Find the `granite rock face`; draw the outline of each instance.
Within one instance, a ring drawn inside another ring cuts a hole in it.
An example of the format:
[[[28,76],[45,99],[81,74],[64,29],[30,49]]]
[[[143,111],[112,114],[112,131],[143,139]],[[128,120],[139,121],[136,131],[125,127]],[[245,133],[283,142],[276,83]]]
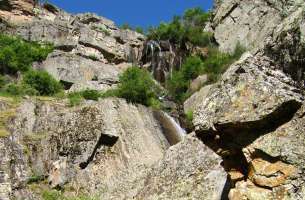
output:
[[[171,147],[166,153],[163,159],[149,172],[145,182],[145,186],[136,197],[135,199],[165,199],[199,199],[203,198],[207,199],[216,200],[221,199],[224,188],[228,176],[221,165],[222,160],[219,156],[206,146],[200,140],[195,137],[187,136],[183,141],[176,145]]]
[[[304,129],[304,21],[304,1],[298,1],[231,1],[216,1],[214,14],[210,27],[214,33],[215,38],[223,51],[232,51],[238,42],[250,50],[244,54],[241,59],[229,67],[216,84],[203,88],[192,96],[184,103],[184,110],[194,110],[194,117],[193,121],[196,133],[202,140],[223,158],[225,168],[229,175],[231,189],[228,196],[230,200],[241,199],[295,199],[299,200],[304,199]]]
[[[214,16],[209,28],[214,32],[216,41],[220,45],[220,49],[227,52],[232,52],[238,43],[239,44],[250,49],[258,49],[264,47],[266,38],[272,35],[274,29],[281,23],[284,18],[288,16],[297,8],[302,6],[304,2],[300,0],[280,1],[270,0],[272,1],[258,0],[254,1],[248,0],[227,0],[223,1],[216,1],[215,3]]]
[[[143,106],[127,104],[125,100],[110,98],[95,102],[87,102],[80,107],[69,108],[64,101],[50,100],[29,99],[17,103],[14,113],[7,124],[7,129],[11,134],[6,137],[0,137],[1,172],[0,187],[0,199],[18,198],[33,199],[41,199],[36,187],[49,188],[63,187],[73,189],[75,196],[79,190],[91,194],[97,194],[102,199],[167,199],[175,197],[177,199],[200,198],[204,196],[214,199],[220,199],[228,176],[221,165],[222,159],[200,141],[195,135],[187,136],[179,143],[171,147],[161,126],[162,122],[155,119],[153,111]],[[32,182],[35,176],[47,181],[50,186],[45,185],[44,181],[35,180],[38,185],[33,189]]]
[[[115,26],[114,22],[91,13],[74,15],[69,14],[50,4],[39,5],[34,3],[34,1],[8,1],[9,7],[2,3],[0,9],[0,16],[2,23],[8,25],[2,28],[4,32],[15,35],[18,35],[27,40],[32,41],[39,41],[50,42],[54,44],[56,51],[47,58],[45,62],[41,63],[36,63],[36,66],[49,72],[59,80],[70,83],[70,86],[76,83],[73,90],[80,90],[84,88],[102,90],[106,90],[115,84],[118,78],[119,73],[124,69],[139,61],[141,57],[145,37],[139,33],[129,30],[122,30]],[[84,74],[93,65],[95,66],[93,70],[89,70],[89,74],[93,72],[100,76],[103,74],[103,80],[98,79],[88,80],[88,75]],[[19,16],[25,18],[24,20],[17,18],[15,12]],[[126,65],[122,69],[117,66],[121,64]]]
[[[48,181],[52,187],[62,186],[72,182],[79,186],[83,185],[86,190],[93,193],[106,187],[111,191],[126,179],[132,179],[140,169],[151,166],[161,158],[169,145],[158,122],[154,119],[152,111],[142,106],[128,105],[125,101],[116,99],[106,99],[96,103],[89,103],[78,108],[69,108],[62,102],[45,102],[30,100],[21,103],[17,108],[15,115],[11,120],[7,127],[10,132],[10,136],[0,138],[1,152],[1,198],[12,197],[21,189],[28,189],[27,185],[33,176],[48,177]]]

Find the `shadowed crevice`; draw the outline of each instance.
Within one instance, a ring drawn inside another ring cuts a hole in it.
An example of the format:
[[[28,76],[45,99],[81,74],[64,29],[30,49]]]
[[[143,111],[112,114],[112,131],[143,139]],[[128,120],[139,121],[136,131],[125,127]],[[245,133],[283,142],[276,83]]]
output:
[[[101,135],[96,145],[95,146],[93,151],[89,158],[88,158],[86,162],[83,162],[79,164],[79,166],[81,169],[85,169],[94,158],[98,149],[99,149],[103,146],[110,147],[114,146],[118,139],[118,137],[110,135],[102,134]]]

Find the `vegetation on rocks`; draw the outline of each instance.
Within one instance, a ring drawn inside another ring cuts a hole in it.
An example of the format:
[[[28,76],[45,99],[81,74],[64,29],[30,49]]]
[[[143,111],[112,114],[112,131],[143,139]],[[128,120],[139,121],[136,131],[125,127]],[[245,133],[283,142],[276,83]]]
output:
[[[46,95],[51,96],[59,92],[62,88],[59,82],[46,72],[33,70],[31,68],[33,62],[40,62],[44,60],[49,53],[53,51],[53,45],[44,43],[30,42],[25,41],[20,38],[1,34],[0,37],[0,93],[3,95],[21,96],[22,95]],[[15,80],[14,76],[18,74],[20,71],[22,75],[22,80]]]
[[[45,95],[50,96],[54,95],[62,90],[62,87],[60,83],[56,80],[49,74],[45,71],[30,71],[25,74],[23,79],[24,85],[27,85],[36,90],[39,95]]]
[[[159,89],[148,72],[135,66],[126,70],[120,77],[120,82],[117,89],[112,89],[105,92],[101,92],[96,90],[90,90],[88,89],[83,91],[71,93],[68,95],[70,106],[79,105],[83,99],[89,100],[93,100],[97,101],[99,98],[114,97],[124,98],[129,102],[133,103],[137,103],[158,108],[160,103],[157,98]]]
[[[191,95],[188,91],[191,81],[199,76],[199,75],[206,74],[208,75],[208,81],[206,84],[214,83],[218,80],[222,73],[224,73],[228,66],[238,59],[239,59],[242,54],[245,50],[242,46],[238,45],[234,52],[231,54],[221,53],[218,49],[214,47],[210,47],[208,52],[208,56],[204,58],[197,56],[191,56],[186,59],[179,71],[175,71],[172,76],[168,78],[167,83],[167,89],[169,90],[169,94],[178,102],[182,102]]]
[[[157,27],[151,27],[148,32],[147,37],[151,40],[167,40],[174,44],[179,45],[177,46],[184,47],[189,43],[198,46],[206,46],[211,43],[211,39],[212,33],[204,32],[203,28],[209,19],[210,17],[210,13],[204,11],[200,8],[194,8],[185,11],[183,17],[175,16],[171,22],[167,23],[162,23]]]
[[[49,53],[53,51],[53,45],[49,44],[41,44],[34,42],[29,42],[25,41],[20,38],[0,34],[0,73],[15,74],[19,71],[23,72],[30,69],[33,62],[37,61],[41,61],[45,59]]]
[[[43,192],[42,195],[43,200],[93,200],[97,199],[95,197],[91,197],[87,195],[72,196],[70,197],[63,195],[62,192],[54,190],[47,190]]]

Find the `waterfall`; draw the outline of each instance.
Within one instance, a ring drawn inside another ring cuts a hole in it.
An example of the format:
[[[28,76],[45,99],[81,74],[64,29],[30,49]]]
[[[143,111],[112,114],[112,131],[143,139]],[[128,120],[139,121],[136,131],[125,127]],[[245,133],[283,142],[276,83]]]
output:
[[[171,116],[166,113],[162,111],[155,111],[154,114],[155,118],[159,121],[161,126],[162,126],[164,134],[168,141],[170,145],[174,145],[181,141],[186,134],[186,132]]]

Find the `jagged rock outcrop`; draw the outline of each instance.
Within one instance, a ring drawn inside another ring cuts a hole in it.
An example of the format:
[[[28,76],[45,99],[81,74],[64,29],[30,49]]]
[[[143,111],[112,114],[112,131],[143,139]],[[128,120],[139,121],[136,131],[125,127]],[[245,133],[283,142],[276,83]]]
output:
[[[221,165],[222,159],[200,141],[194,135],[186,137],[183,141],[169,148],[169,143],[159,121],[154,116],[153,111],[143,106],[127,104],[125,100],[109,98],[96,102],[89,102],[79,107],[69,108],[64,101],[30,99],[15,103],[15,111],[7,124],[7,129],[11,135],[4,137],[0,137],[0,154],[1,158],[0,169],[1,173],[0,186],[0,199],[7,199],[16,198],[39,199],[43,188],[48,188],[42,180],[47,180],[51,187],[63,187],[74,188],[72,194],[77,194],[80,189],[103,199],[169,199],[175,197],[175,199],[197,199],[205,196],[215,200],[221,198],[227,179],[227,175]],[[31,187],[32,181],[37,182],[35,187]],[[10,102],[10,99],[5,99],[0,102]]]
[[[284,1],[270,0],[258,0],[254,1],[248,0],[226,0],[224,1],[216,1],[215,3],[214,16],[211,24],[209,25],[214,33],[216,41],[219,45],[221,50],[230,52],[233,51],[238,43],[241,45],[250,49],[258,49],[264,47],[266,38],[271,35],[276,26],[286,17],[290,15],[295,9],[303,4],[303,1],[297,0]]]
[[[120,188],[120,184],[135,178],[141,170],[151,166],[162,158],[169,145],[158,122],[154,119],[152,111],[142,106],[129,105],[125,101],[116,99],[106,99],[96,103],[89,103],[78,108],[73,109],[66,107],[64,103],[58,102],[43,102],[32,100],[24,101],[17,109],[14,117],[8,124],[9,137],[0,137],[1,151],[1,163],[0,170],[3,178],[0,182],[0,188],[6,186],[6,190],[1,190],[1,198],[12,197],[22,189],[27,189],[28,194],[27,182],[34,176],[49,176],[49,183],[54,187],[73,182],[76,187],[82,187],[96,195],[99,191],[106,188],[110,193],[113,188]],[[122,191],[121,195],[127,195],[127,191]]]
[[[73,15],[67,13],[50,4],[37,5],[32,1],[9,1],[10,8],[5,7],[5,2],[1,2],[0,11],[5,13],[0,16],[2,23],[7,25],[2,28],[4,32],[15,35],[18,35],[27,40],[32,41],[41,41],[50,42],[55,45],[56,52],[50,54],[45,62],[36,64],[37,67],[44,69],[60,80],[67,83],[70,87],[75,84],[72,90],[80,90],[84,88],[103,90],[115,85],[117,81],[119,73],[127,67],[140,60],[145,37],[139,33],[129,30],[122,30],[116,27],[114,22],[102,17],[89,13],[85,14]],[[96,73],[97,78],[91,77],[86,74],[87,69],[94,64],[94,69],[90,70]],[[19,20],[15,15],[16,12],[21,17],[26,17],[26,20]],[[25,16],[24,10],[28,10],[30,14]],[[98,78],[103,75],[103,80]],[[120,69],[119,64],[124,67]]]
[[[304,152],[302,148],[304,144],[304,66],[303,59],[305,54],[303,50],[304,44],[304,2],[298,1],[257,1],[250,3],[246,1],[217,1],[212,26],[214,28],[215,38],[223,51],[231,51],[238,42],[250,49],[251,53],[245,53],[240,60],[229,67],[218,83],[205,87],[195,94],[185,102],[185,110],[194,110],[194,123],[197,136],[198,136],[224,159],[224,167],[228,172],[231,182],[231,189],[229,195],[229,200],[246,199],[260,200],[265,199],[304,199],[304,175],[303,162]],[[234,29],[234,34],[229,32]],[[256,14],[257,10],[262,14]],[[254,41],[256,45],[251,46]]]

